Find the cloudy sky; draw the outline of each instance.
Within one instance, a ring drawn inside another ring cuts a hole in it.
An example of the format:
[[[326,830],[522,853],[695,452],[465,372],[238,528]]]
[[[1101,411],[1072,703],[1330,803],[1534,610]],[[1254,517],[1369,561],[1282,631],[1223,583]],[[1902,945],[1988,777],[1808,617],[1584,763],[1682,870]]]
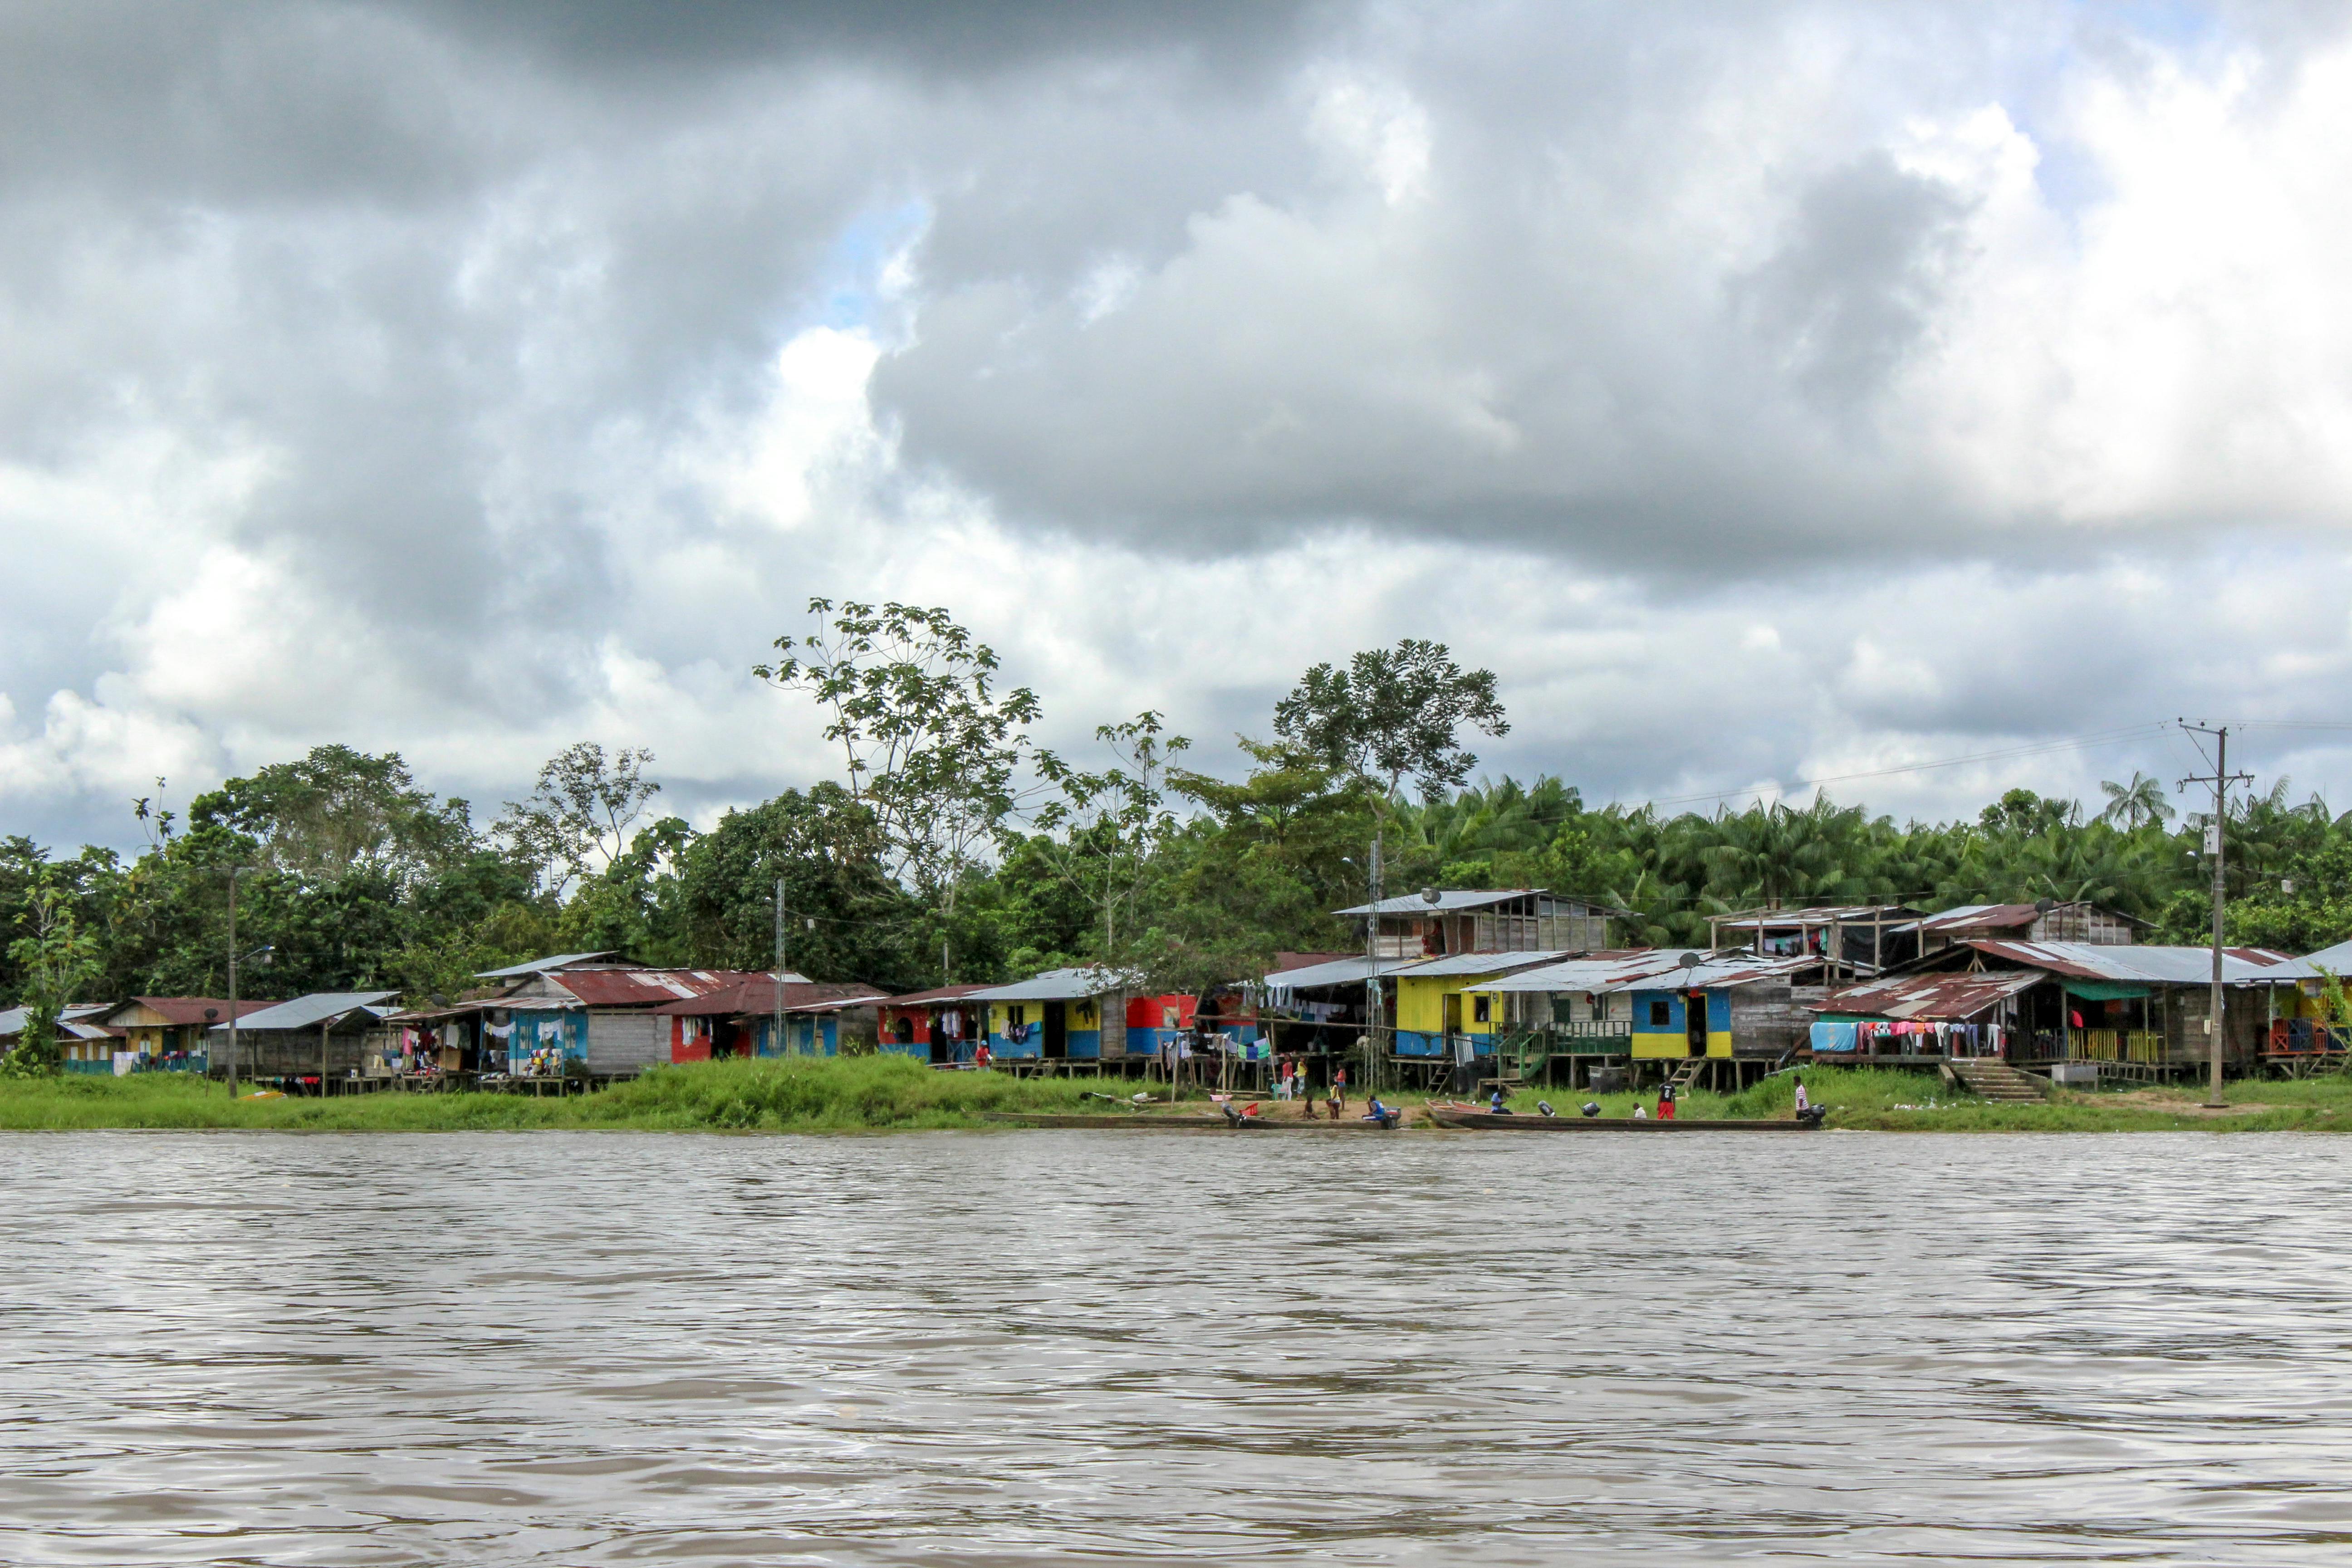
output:
[[[2232,755],[2352,805],[2352,16],[2339,5],[1782,4],[932,5],[84,4],[0,9],[0,832],[135,842],[126,804],[166,776],[170,799],[326,740],[403,752],[427,783],[494,808],[574,739],[651,746],[672,805],[697,818],[829,773],[811,714],[747,674],[813,594],[947,605],[1044,698],[1047,738],[1076,751],[1097,723],[1157,707],[1220,765],[1307,664],[1413,635],[1497,670],[1516,730],[1481,752],[1492,770],[1560,772],[1593,798],[1683,798],[1812,780],[1897,815],[1967,809],[2007,784],[2093,794],[2100,778],[2194,771],[2171,716],[2265,721]],[[1906,774],[1879,770],[1985,752],[2000,760]]]

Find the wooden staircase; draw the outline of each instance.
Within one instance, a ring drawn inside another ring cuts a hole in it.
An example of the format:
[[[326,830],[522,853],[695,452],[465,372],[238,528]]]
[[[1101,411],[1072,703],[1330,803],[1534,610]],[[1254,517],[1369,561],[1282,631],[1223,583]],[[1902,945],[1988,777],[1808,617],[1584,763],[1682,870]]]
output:
[[[1707,1065],[1710,1058],[1704,1057],[1692,1057],[1686,1058],[1679,1064],[1667,1081],[1675,1087],[1678,1094],[1692,1086],[1700,1073]]]
[[[1951,1059],[1943,1066],[1946,1078],[1974,1095],[1995,1103],[2040,1103],[2044,1098],[2044,1081],[1997,1059],[1960,1058]]]

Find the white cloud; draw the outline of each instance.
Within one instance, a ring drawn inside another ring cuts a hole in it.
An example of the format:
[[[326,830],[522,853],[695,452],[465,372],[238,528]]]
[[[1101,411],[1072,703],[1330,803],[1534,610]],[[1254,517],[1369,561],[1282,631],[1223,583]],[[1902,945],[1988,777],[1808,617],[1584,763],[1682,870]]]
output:
[[[1,104],[0,547],[23,594],[0,633],[0,809],[46,832],[122,837],[121,802],[166,773],[178,790],[331,740],[404,751],[436,784],[494,805],[571,740],[653,746],[672,806],[696,817],[832,771],[814,714],[747,674],[814,594],[950,605],[1045,697],[1053,743],[1081,751],[1096,724],[1155,706],[1218,763],[1306,665],[1409,634],[1497,669],[1517,723],[1489,765],[1566,773],[1596,798],[1778,786],[2190,711],[2331,717],[2352,651],[2347,393],[2352,47],[2327,34],[2092,40],[2074,9],[1810,5],[1603,14],[1512,5],[1310,9],[1211,39],[1201,25],[964,58],[747,41],[663,65],[499,42],[432,13],[371,21],[390,80],[306,55],[325,35],[278,36],[234,94],[200,67],[219,50],[100,51],[145,87],[84,81],[65,126]],[[2079,793],[2128,758],[2056,752],[2012,765],[1894,775],[1836,791],[1903,810],[1953,810],[2018,777]],[[2321,746],[2292,753],[2301,784],[2324,786],[2347,759]],[[178,145],[152,142],[152,103],[173,103]]]

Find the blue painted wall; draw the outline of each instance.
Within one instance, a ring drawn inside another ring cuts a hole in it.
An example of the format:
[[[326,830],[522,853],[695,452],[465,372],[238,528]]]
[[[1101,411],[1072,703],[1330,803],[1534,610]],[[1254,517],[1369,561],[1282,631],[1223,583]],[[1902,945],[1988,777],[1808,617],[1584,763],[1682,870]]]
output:
[[[509,1064],[518,1064],[528,1058],[533,1050],[551,1040],[561,1041],[566,1060],[586,1061],[588,1022],[585,1009],[528,1011],[518,1009],[510,1015],[514,1029],[506,1043]]]

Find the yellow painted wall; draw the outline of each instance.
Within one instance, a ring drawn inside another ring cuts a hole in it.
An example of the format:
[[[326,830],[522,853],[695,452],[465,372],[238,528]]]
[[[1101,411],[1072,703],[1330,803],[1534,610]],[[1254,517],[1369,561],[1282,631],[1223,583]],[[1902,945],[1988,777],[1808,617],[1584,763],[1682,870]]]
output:
[[[1504,1012],[1501,997],[1491,993],[1490,1023],[1475,1022],[1475,1000],[1471,994],[1487,976],[1474,976],[1464,980],[1432,978],[1416,980],[1409,974],[1398,976],[1397,1029],[1433,1034],[1444,1031],[1444,999],[1449,994],[1461,995],[1461,1030],[1467,1034],[1484,1036],[1493,1033]]]

